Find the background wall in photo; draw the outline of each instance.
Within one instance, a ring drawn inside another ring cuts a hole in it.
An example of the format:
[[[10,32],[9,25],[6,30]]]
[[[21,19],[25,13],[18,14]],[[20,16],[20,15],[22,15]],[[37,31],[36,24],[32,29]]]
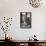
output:
[[[32,15],[31,17],[31,12],[20,12],[20,28],[31,28],[31,19]]]

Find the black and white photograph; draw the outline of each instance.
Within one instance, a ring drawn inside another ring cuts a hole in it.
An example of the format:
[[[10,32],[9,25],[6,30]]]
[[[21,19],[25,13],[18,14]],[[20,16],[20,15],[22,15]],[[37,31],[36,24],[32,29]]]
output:
[[[20,12],[20,28],[31,28],[31,19],[32,15],[31,17],[31,12]]]

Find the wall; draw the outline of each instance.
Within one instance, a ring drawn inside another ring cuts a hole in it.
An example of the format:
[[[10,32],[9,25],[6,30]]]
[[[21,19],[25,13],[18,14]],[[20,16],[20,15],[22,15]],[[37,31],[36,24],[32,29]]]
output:
[[[12,25],[10,31],[7,32],[11,34],[9,35],[11,35],[18,40],[26,40],[30,38],[28,37],[32,37],[35,33],[36,34],[38,39],[40,40],[44,40],[45,38],[45,34],[44,36],[45,30],[44,31],[45,27],[44,29],[45,25],[45,21],[46,9],[44,8],[32,8],[30,5],[28,0],[0,0],[0,18],[4,16],[9,17],[13,17],[13,20]],[[20,12],[32,12],[32,28],[30,29],[21,29],[20,26]],[[0,30],[0,35],[2,35],[2,33],[5,34],[1,31]],[[0,39],[4,39],[4,37],[0,36]]]
[[[45,22],[44,27],[45,25],[44,30],[44,39],[46,39],[46,15],[45,17]]]

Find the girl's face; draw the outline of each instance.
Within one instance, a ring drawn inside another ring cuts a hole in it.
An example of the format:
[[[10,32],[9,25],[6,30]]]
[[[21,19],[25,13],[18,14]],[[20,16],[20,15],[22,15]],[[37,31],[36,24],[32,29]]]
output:
[[[30,14],[27,14],[27,17],[30,17]]]
[[[22,20],[25,21],[26,15],[26,13],[24,11],[22,14]]]

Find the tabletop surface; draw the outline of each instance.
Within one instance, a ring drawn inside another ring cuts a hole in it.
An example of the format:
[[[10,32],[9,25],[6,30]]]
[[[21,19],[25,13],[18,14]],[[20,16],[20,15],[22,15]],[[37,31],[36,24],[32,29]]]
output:
[[[36,43],[34,42],[42,43],[46,43],[46,40],[40,40],[36,41],[32,40],[9,40],[7,41],[16,42],[25,42],[25,43],[29,42],[33,42]],[[6,40],[0,40],[0,42],[4,41]]]
[[[33,41],[25,40],[13,40],[13,42],[40,42],[38,43],[42,42],[40,43],[46,43],[46,40],[42,40],[36,41],[31,40]]]

